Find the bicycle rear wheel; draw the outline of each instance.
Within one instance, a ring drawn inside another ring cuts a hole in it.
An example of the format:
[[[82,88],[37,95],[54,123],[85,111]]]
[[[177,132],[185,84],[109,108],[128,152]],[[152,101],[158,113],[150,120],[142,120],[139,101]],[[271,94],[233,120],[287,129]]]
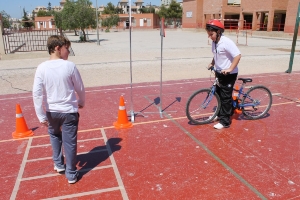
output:
[[[243,97],[242,101],[242,105],[251,104],[255,104],[252,106],[248,106],[242,107],[242,112],[246,118],[251,119],[257,119],[261,118],[268,112],[271,107],[272,103],[272,95],[269,89],[264,86],[258,85],[249,89],[245,96]]]
[[[208,89],[202,89],[198,91],[197,91],[193,94],[191,96],[188,100],[186,106],[186,115],[187,117],[192,123],[197,124],[205,124],[211,122],[217,115],[220,109],[220,99],[218,94],[217,93],[213,94],[211,93],[211,89],[206,88]]]

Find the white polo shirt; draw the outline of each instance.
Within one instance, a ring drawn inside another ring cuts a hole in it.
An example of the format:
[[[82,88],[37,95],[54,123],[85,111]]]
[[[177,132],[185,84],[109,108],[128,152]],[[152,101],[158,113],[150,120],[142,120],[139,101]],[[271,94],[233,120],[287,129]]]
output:
[[[212,51],[214,55],[215,67],[217,70],[221,70],[230,68],[232,62],[234,58],[240,54],[241,54],[235,43],[230,39],[223,35],[222,35],[218,43],[216,45],[213,41],[212,46]],[[231,73],[231,74],[236,73],[238,73],[238,65]]]

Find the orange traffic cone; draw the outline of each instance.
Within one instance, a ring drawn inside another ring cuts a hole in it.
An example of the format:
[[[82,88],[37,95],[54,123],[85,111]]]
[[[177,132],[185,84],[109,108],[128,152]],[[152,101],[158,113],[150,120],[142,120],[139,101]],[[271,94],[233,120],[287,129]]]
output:
[[[116,127],[115,128],[119,129],[124,128],[129,128],[133,126],[131,122],[128,121],[127,114],[126,110],[123,95],[122,97],[121,95],[120,100],[118,115],[118,120],[112,124]]]
[[[33,135],[33,131],[28,129],[25,119],[23,116],[21,108],[19,104],[17,104],[16,107],[16,131],[12,133],[13,138],[16,139],[21,138],[28,137]]]

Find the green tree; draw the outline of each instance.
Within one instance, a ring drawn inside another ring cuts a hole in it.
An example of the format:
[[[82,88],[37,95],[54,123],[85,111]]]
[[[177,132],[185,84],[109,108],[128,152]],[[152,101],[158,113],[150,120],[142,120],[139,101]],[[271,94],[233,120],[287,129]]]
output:
[[[32,12],[32,21],[35,21],[35,14],[36,14],[34,10]]]
[[[120,8],[116,8],[110,1],[105,8],[104,7],[103,14],[109,14],[109,15],[118,13],[119,9]]]
[[[112,26],[117,26],[119,21],[119,16],[117,15],[111,14],[109,17],[105,18],[102,19],[101,25],[105,27],[106,27],[106,32],[110,32],[109,31]]]
[[[52,12],[40,10],[37,12],[37,17],[51,16],[52,16]]]
[[[179,3],[178,3],[174,0],[172,0],[170,4],[168,10],[167,8],[168,14],[168,18],[177,19],[182,18],[182,8]]]
[[[167,19],[168,17],[168,10],[163,4],[160,8],[160,9],[157,13],[159,17],[159,18],[163,18]]]
[[[157,13],[159,16],[159,18],[163,18],[172,20],[174,25],[176,20],[177,19],[181,19],[182,17],[182,8],[179,3],[178,3],[174,0],[172,0],[168,8],[167,8],[163,5],[161,6],[159,11]]]
[[[59,13],[57,12],[55,16],[61,21],[57,23],[60,24],[60,30],[65,30],[67,29],[74,30],[76,36],[77,34],[76,29],[79,28],[77,24],[77,21],[75,13],[76,5],[77,4],[73,1],[68,1],[70,0],[66,1],[65,6],[64,4],[64,9],[60,12]],[[55,22],[57,25],[56,19]]]
[[[27,11],[26,13],[25,8],[23,8],[23,15],[22,22],[22,26],[26,28],[29,28],[35,25],[34,24],[33,22],[30,22],[30,20],[27,16]]]
[[[97,24],[96,20],[95,11],[91,6],[93,4],[88,0],[78,0],[75,4],[75,9],[74,16],[75,14],[76,23],[77,27],[82,31],[83,35],[83,41],[86,41],[86,36],[85,29],[90,27],[92,28],[96,28]]]
[[[63,26],[62,23],[63,23],[62,16],[62,12],[53,12],[54,19],[57,30],[58,28],[60,32],[60,35],[62,35]]]
[[[50,12],[52,10],[50,1],[48,4],[47,11]]]
[[[91,8],[92,4],[89,0],[81,0],[73,1],[67,0],[64,6],[64,8],[61,12],[61,14],[56,13],[54,14],[54,18],[56,25],[60,30],[64,30],[68,29],[73,30],[79,29],[82,31],[83,35],[83,41],[86,41],[86,36],[85,29],[88,28],[96,28],[96,20],[95,11],[92,7]]]
[[[4,28],[10,28],[11,25],[10,20],[10,16],[11,15],[7,14],[3,9],[0,13],[2,15],[3,25]]]
[[[143,7],[138,10],[142,13],[155,13],[155,9],[153,7],[149,7],[149,8],[143,6]]]

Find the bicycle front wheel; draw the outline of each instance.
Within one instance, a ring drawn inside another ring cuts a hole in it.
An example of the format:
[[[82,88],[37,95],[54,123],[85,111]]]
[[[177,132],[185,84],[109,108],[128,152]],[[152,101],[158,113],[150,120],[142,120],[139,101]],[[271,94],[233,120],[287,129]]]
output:
[[[257,119],[261,118],[268,112],[271,107],[272,103],[272,95],[269,89],[264,86],[258,85],[249,89],[245,96],[243,97],[242,101],[242,105],[244,105],[244,107],[242,107],[242,112],[246,118],[251,119]],[[246,105],[248,104],[249,106]]]
[[[218,94],[216,93],[212,94],[211,89],[202,89],[198,91],[197,91],[193,94],[191,96],[188,100],[186,106],[186,115],[187,117],[192,123],[197,124],[205,124],[211,122],[217,115],[220,109],[220,99]]]

